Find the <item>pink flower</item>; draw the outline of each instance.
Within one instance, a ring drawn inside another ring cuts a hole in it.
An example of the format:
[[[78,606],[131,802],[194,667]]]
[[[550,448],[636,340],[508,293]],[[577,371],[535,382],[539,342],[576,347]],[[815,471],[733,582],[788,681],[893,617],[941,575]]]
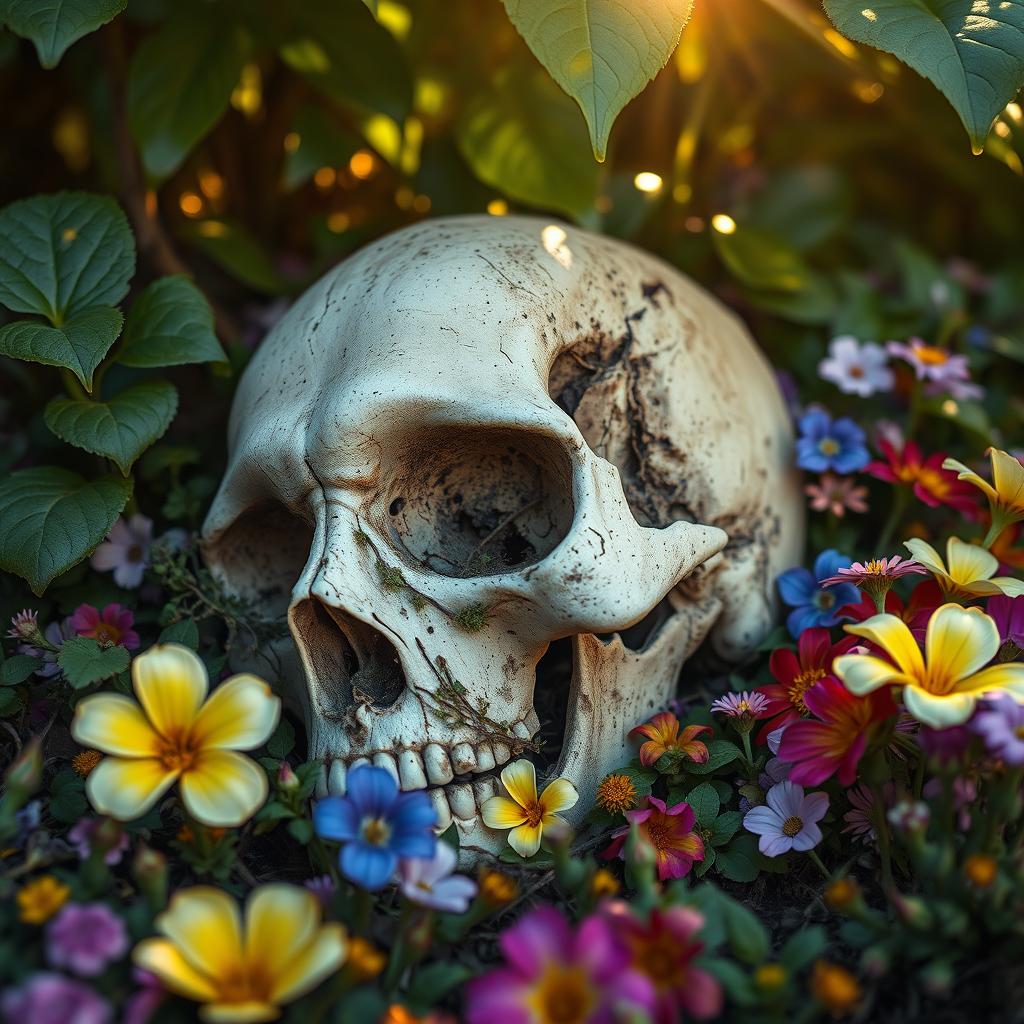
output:
[[[139,989],[129,997],[125,1005],[121,1024],[147,1024],[159,1007],[169,995],[162,985],[158,977],[135,966],[132,972],[133,980],[139,984]]]
[[[890,391],[894,383],[894,374],[887,366],[888,358],[885,348],[873,342],[860,343],[853,336],[845,335],[833,339],[829,346],[829,356],[819,363],[818,371],[820,378],[833,382],[844,393],[868,397],[878,392]]]
[[[865,514],[868,510],[867,497],[867,487],[856,485],[852,477],[840,477],[827,472],[822,475],[817,483],[806,484],[804,490],[809,499],[809,505],[812,510],[821,512],[827,511],[838,518],[844,517],[846,511]]]
[[[131,589],[140,586],[148,563],[149,551],[153,541],[153,521],[140,514],[134,514],[127,520],[119,518],[111,529],[106,540],[97,547],[90,560],[91,568],[101,571],[112,571],[114,580],[119,586]]]
[[[7,634],[8,638],[17,640],[30,641],[34,640],[39,631],[37,611],[25,609],[11,617],[11,627]]]
[[[820,792],[805,795],[802,786],[787,780],[772,787],[766,795],[767,804],[748,811],[742,822],[747,831],[760,835],[758,850],[767,857],[777,857],[794,849],[800,852],[809,851],[822,841],[822,833],[817,824],[827,811],[829,803],[827,794]],[[788,726],[787,734],[794,726]]]
[[[907,343],[888,341],[886,348],[889,353],[905,360],[914,370],[917,379],[928,382],[927,394],[950,394],[959,399],[980,398],[984,393],[982,388],[970,382],[970,373],[966,356],[953,353],[946,349],[929,345],[920,338],[914,337]]]
[[[729,693],[714,700],[710,706],[710,711],[724,713],[727,717],[737,719],[744,718],[759,719],[767,716],[771,711],[768,699],[762,694],[756,691],[744,691],[736,693]]]
[[[462,875],[453,874],[458,858],[456,851],[446,842],[438,841],[433,858],[410,857],[401,859],[399,867],[401,892],[412,902],[428,908],[453,913],[464,913],[477,891],[476,882]]]
[[[612,1024],[630,1013],[651,1013],[655,1005],[655,994],[650,980],[630,965],[629,949],[604,917],[596,915],[585,919],[575,932],[558,910],[545,906],[532,911],[502,934],[499,941],[507,965],[470,982],[466,991],[466,1024],[532,1024],[562,1020],[576,1024]]]
[[[122,646],[129,650],[137,650],[140,644],[139,636],[132,628],[134,620],[133,613],[119,604],[113,603],[107,605],[102,612],[90,605],[84,603],[78,607],[69,619],[70,625],[79,636],[92,638],[103,647]]]
[[[690,870],[694,862],[703,860],[705,855],[703,840],[695,830],[695,815],[689,804],[682,802],[670,808],[660,799],[648,795],[645,807],[624,812],[629,824],[612,833],[612,842],[602,855],[606,860],[618,856],[623,858],[626,839],[633,825],[637,825],[641,837],[655,852],[658,877],[662,880],[684,877]]]
[[[81,976],[92,977],[101,974],[108,964],[124,956],[129,947],[128,933],[122,920],[103,903],[69,904],[48,925],[46,937],[47,956],[53,966],[67,969]]]
[[[927,575],[927,570],[919,563],[911,559],[904,559],[898,555],[885,558],[873,559],[866,563],[856,562],[846,568],[840,568],[834,576],[822,581],[820,586],[827,586],[850,581],[861,588],[870,590],[880,577],[890,581],[894,581],[908,575]]]
[[[51,972],[39,972],[30,976],[20,987],[4,992],[1,1005],[6,1021],[22,1024],[107,1024],[113,1018],[110,1005],[86,985]]]

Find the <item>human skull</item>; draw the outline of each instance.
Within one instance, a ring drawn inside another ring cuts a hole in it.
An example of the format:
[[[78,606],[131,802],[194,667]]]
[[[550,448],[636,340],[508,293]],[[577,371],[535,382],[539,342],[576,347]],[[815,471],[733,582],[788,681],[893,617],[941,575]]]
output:
[[[428,788],[443,829],[454,819],[469,851],[495,850],[504,839],[483,826],[478,809],[496,790],[498,770],[516,754],[539,749],[553,774],[571,779],[581,794],[577,812],[587,809],[605,772],[628,758],[627,731],[672,698],[683,664],[705,639],[718,662],[737,662],[751,651],[772,625],[774,577],[798,560],[803,538],[803,506],[793,468],[791,427],[771,370],[736,317],[674,269],[624,243],[538,219],[469,217],[427,221],[383,238],[329,272],[292,307],[261,346],[241,379],[229,426],[229,466],[204,527],[204,556],[227,590],[252,602],[266,620],[287,621],[290,637],[253,652],[248,665],[268,676],[305,711],[311,752],[325,764],[320,792],[344,793],[346,771],[365,761],[387,768],[405,789]]]

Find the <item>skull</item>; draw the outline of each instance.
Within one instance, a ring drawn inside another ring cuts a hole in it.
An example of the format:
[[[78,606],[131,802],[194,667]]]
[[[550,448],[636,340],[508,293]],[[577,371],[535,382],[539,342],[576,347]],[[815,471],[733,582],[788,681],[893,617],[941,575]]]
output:
[[[242,377],[230,419],[228,468],[204,528],[204,556],[225,587],[289,630],[242,660],[268,677],[305,712],[311,753],[324,763],[320,792],[342,793],[352,765],[369,762],[390,770],[403,789],[428,788],[442,828],[455,819],[465,850],[493,850],[505,839],[483,826],[478,809],[496,790],[496,774],[511,757],[536,750],[552,772],[575,783],[585,811],[606,771],[628,758],[627,730],[671,699],[684,663],[702,643],[717,662],[736,663],[754,648],[773,623],[773,577],[798,559],[803,539],[803,506],[792,464],[790,423],[770,369],[738,320],[677,271],[626,244],[539,219],[471,217],[427,221],[379,240],[328,273],[275,326]]]

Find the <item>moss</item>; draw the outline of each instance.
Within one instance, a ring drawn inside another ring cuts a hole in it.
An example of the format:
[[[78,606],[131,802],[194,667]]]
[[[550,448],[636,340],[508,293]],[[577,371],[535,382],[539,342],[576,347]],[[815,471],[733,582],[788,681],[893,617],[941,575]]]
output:
[[[389,566],[382,561],[378,559],[376,566],[379,578],[383,586],[388,590],[393,591],[397,591],[402,589],[407,585],[401,570],[396,567]]]
[[[486,623],[490,610],[487,606],[477,603],[466,607],[455,614],[454,619],[459,626],[469,632],[476,632],[482,629]]]

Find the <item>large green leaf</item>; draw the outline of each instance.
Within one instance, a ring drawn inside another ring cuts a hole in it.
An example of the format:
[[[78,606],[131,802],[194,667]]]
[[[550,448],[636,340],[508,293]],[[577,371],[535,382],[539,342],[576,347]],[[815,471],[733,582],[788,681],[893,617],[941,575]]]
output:
[[[249,34],[239,25],[222,19],[217,5],[209,5],[172,18],[138,47],[132,59],[128,84],[128,113],[132,131],[139,144],[147,172],[159,180],[177,170],[191,149],[209,132],[224,112],[250,50]]]
[[[44,415],[46,424],[57,437],[86,451],[112,459],[125,476],[141,453],[163,435],[173,419],[177,409],[178,397],[174,386],[164,380],[150,380],[130,387],[106,402],[55,398],[46,407]]]
[[[130,661],[129,653],[124,647],[117,645],[105,647],[92,638],[77,636],[70,638],[62,644],[58,659],[58,663],[66,679],[73,688],[79,689],[116,675],[128,668]]]
[[[933,82],[944,94],[959,114],[976,152],[982,149],[994,119],[1024,85],[1024,0],[916,0],[825,0],[825,9],[837,28],[850,38],[891,53]]]
[[[72,472],[57,467],[36,467],[15,472],[0,482],[0,567],[26,579],[35,594],[40,595],[52,580],[82,560],[104,539],[130,496],[131,481],[111,476],[89,481]]]
[[[15,321],[0,329],[0,353],[10,357],[70,369],[86,388],[91,391],[94,371],[119,335],[123,322],[121,312],[109,306],[98,306],[73,316],[66,320],[61,327],[53,327],[37,321]]]
[[[186,277],[172,276],[159,279],[146,288],[132,306],[117,359],[121,364],[144,368],[223,361],[227,358],[214,332],[213,314],[202,292]]]
[[[590,157],[585,131],[571,102],[538,68],[510,65],[500,69],[490,87],[478,91],[467,104],[457,129],[459,149],[479,179],[509,196],[537,207],[579,216],[592,208],[598,186],[599,169]]]
[[[577,101],[586,119],[595,156],[603,161],[612,125],[622,108],[644,88],[668,60],[692,11],[693,0],[502,0],[510,18],[535,55],[561,87]]]
[[[11,204],[0,210],[0,303],[15,312],[41,314],[56,325],[90,307],[100,305],[115,305],[124,297],[135,268],[135,249],[132,234],[122,210],[113,199],[86,193],[60,193],[29,198]]]
[[[80,38],[110,21],[126,7],[127,0],[6,0],[6,4],[0,3],[0,23],[5,22],[13,32],[32,41],[36,48],[40,62],[46,68],[55,67],[67,49]]]

